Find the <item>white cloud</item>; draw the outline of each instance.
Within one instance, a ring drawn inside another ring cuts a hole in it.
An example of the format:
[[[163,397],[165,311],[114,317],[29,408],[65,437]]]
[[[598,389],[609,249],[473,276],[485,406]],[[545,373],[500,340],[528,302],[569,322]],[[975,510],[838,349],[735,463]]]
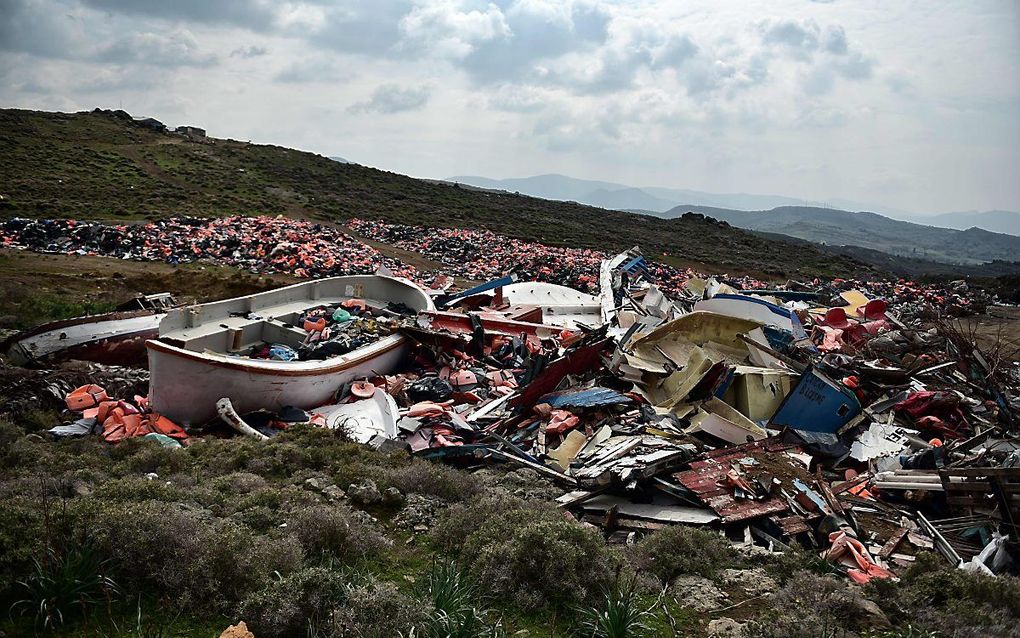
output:
[[[872,190],[893,207],[932,211],[959,208],[1020,208],[1020,186],[1015,179],[1020,150],[1020,5],[1002,0],[888,3],[785,0],[630,2],[599,0],[298,0],[176,0],[7,0],[0,16],[0,102],[10,106],[75,109],[120,105],[172,121],[206,126],[212,134],[296,146],[412,174],[439,178],[469,172],[498,176],[560,172],[585,177],[721,191],[762,191],[814,199],[872,199]]]
[[[390,114],[421,109],[428,101],[430,94],[430,89],[426,86],[411,87],[405,88],[395,84],[385,84],[376,88],[369,99],[355,104],[348,108],[349,113],[367,113]]]
[[[479,43],[496,39],[506,39],[513,35],[502,11],[496,6],[491,4],[483,9],[460,10],[456,3],[449,1],[417,6],[400,20],[400,27],[409,40],[416,46],[442,57],[461,59],[471,54]]]
[[[181,30],[166,35],[154,32],[143,32],[131,34],[118,39],[110,44],[101,46],[94,56],[97,61],[119,64],[139,64],[165,67],[184,66],[207,66],[216,63],[216,57],[209,53],[202,52],[198,44],[189,32]]]

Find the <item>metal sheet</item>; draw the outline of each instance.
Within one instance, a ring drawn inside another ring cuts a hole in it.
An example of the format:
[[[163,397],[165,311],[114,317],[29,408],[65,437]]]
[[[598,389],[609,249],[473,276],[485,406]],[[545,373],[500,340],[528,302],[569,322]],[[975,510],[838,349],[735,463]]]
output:
[[[852,391],[837,383],[816,369],[811,367],[802,375],[800,380],[769,422],[769,427],[777,430],[786,427],[796,430],[834,433],[862,411],[860,403]]]

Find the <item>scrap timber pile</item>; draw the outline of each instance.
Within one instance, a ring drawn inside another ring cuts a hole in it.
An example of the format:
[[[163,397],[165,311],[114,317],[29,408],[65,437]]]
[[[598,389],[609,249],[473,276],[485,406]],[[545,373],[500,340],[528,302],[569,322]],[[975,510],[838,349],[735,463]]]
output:
[[[306,392],[299,379],[315,373],[316,350],[345,336],[345,346],[323,356],[364,362],[364,345],[349,343],[379,321],[408,352],[402,362],[383,368],[367,364],[329,388],[330,402],[302,403],[302,393],[271,397],[278,404],[234,410],[244,386],[225,391],[215,406],[159,405],[94,382],[65,392],[70,424],[53,429],[54,437],[102,433],[111,443],[130,436],[148,436],[175,447],[224,428],[264,440],[297,422],[341,430],[356,441],[470,469],[495,463],[528,467],[564,488],[558,504],[580,523],[601,528],[608,539],[627,542],[632,536],[671,525],[711,526],[735,542],[781,551],[797,544],[814,550],[857,582],[895,578],[924,548],[938,551],[956,567],[993,574],[1014,570],[1020,497],[1020,374],[1015,353],[979,348],[948,316],[977,312],[990,300],[965,285],[923,286],[910,282],[792,282],[769,289],[752,280],[718,279],[650,264],[635,250],[612,257],[595,251],[551,248],[472,231],[441,231],[355,221],[355,231],[438,259],[454,274],[477,280],[502,275],[511,263],[517,273],[462,292],[414,289],[427,304],[402,311],[360,298],[365,281],[346,284],[347,300],[319,302],[323,281],[308,283],[308,302],[289,292],[275,317],[253,295],[202,325],[203,306],[170,311],[179,325],[162,350],[179,349],[184,359],[227,369],[245,354],[269,360],[258,369]],[[65,252],[82,251],[144,259],[207,258],[248,268],[303,269],[307,275],[373,271],[381,262],[379,254],[335,230],[288,220],[242,218],[220,222],[181,220],[130,228],[12,220],[3,228],[5,245]],[[207,425],[176,418],[173,410],[204,410],[219,417]],[[158,378],[154,367],[149,397],[170,394],[156,383],[188,384],[180,375]],[[290,345],[267,341],[249,349],[254,330],[291,339]],[[397,280],[378,276],[381,291],[397,289]],[[244,406],[270,400],[267,394],[244,397]],[[340,377],[313,378],[320,386]]]

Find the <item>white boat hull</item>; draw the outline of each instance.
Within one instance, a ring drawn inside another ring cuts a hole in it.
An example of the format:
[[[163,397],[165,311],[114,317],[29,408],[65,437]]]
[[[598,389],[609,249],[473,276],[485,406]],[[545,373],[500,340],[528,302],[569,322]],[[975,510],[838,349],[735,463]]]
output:
[[[258,294],[178,309],[170,312],[160,325],[159,339],[146,342],[150,374],[149,400],[153,410],[182,425],[196,425],[217,417],[216,401],[228,397],[239,414],[260,409],[276,410],[288,405],[307,410],[333,402],[334,394],[346,381],[390,373],[401,363],[410,345],[400,333],[390,334],[346,354],[322,360],[282,361],[251,358],[243,355],[262,342],[299,343],[307,333],[293,325],[306,308],[339,304],[345,298],[363,298],[373,308],[384,308],[387,303],[400,303],[416,311],[435,309],[426,292],[409,281],[383,276],[364,275],[331,278],[302,283]]]
[[[307,410],[332,402],[335,393],[345,383],[355,379],[389,373],[401,363],[409,345],[402,335],[390,335],[375,343],[345,356],[321,361],[299,362],[270,362],[191,352],[156,341],[147,343],[150,374],[150,404],[153,410],[182,425],[201,424],[216,417],[216,401],[225,397],[230,399],[236,411],[240,414],[260,409],[277,410],[288,405]]]
[[[600,298],[560,285],[543,282],[528,282],[516,283],[503,287],[503,299],[511,305],[532,305],[541,307],[543,312],[542,323],[576,330],[578,322],[590,327],[598,327],[603,325]]]
[[[141,355],[141,363],[144,359],[143,340],[155,337],[164,314],[144,313],[120,313],[52,322],[20,335],[16,335],[7,342],[5,350],[9,361],[16,365],[47,364],[73,358],[123,365],[135,363],[134,359]]]

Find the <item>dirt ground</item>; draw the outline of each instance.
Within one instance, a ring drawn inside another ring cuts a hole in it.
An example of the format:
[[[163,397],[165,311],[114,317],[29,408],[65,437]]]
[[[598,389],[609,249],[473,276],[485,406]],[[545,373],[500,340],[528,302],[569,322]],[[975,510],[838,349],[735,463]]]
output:
[[[243,295],[295,282],[293,277],[282,275],[260,276],[232,268],[198,264],[176,266],[160,263],[130,261],[104,257],[52,255],[13,250],[0,250],[0,329],[23,328],[50,320],[106,311],[140,293],[170,292],[183,301],[206,301]]]
[[[998,348],[1003,358],[1015,361],[1020,361],[1020,307],[1008,306],[993,306],[988,309],[987,314],[964,318],[957,321],[957,325],[964,333],[972,336],[982,349],[987,352],[993,352]]]

